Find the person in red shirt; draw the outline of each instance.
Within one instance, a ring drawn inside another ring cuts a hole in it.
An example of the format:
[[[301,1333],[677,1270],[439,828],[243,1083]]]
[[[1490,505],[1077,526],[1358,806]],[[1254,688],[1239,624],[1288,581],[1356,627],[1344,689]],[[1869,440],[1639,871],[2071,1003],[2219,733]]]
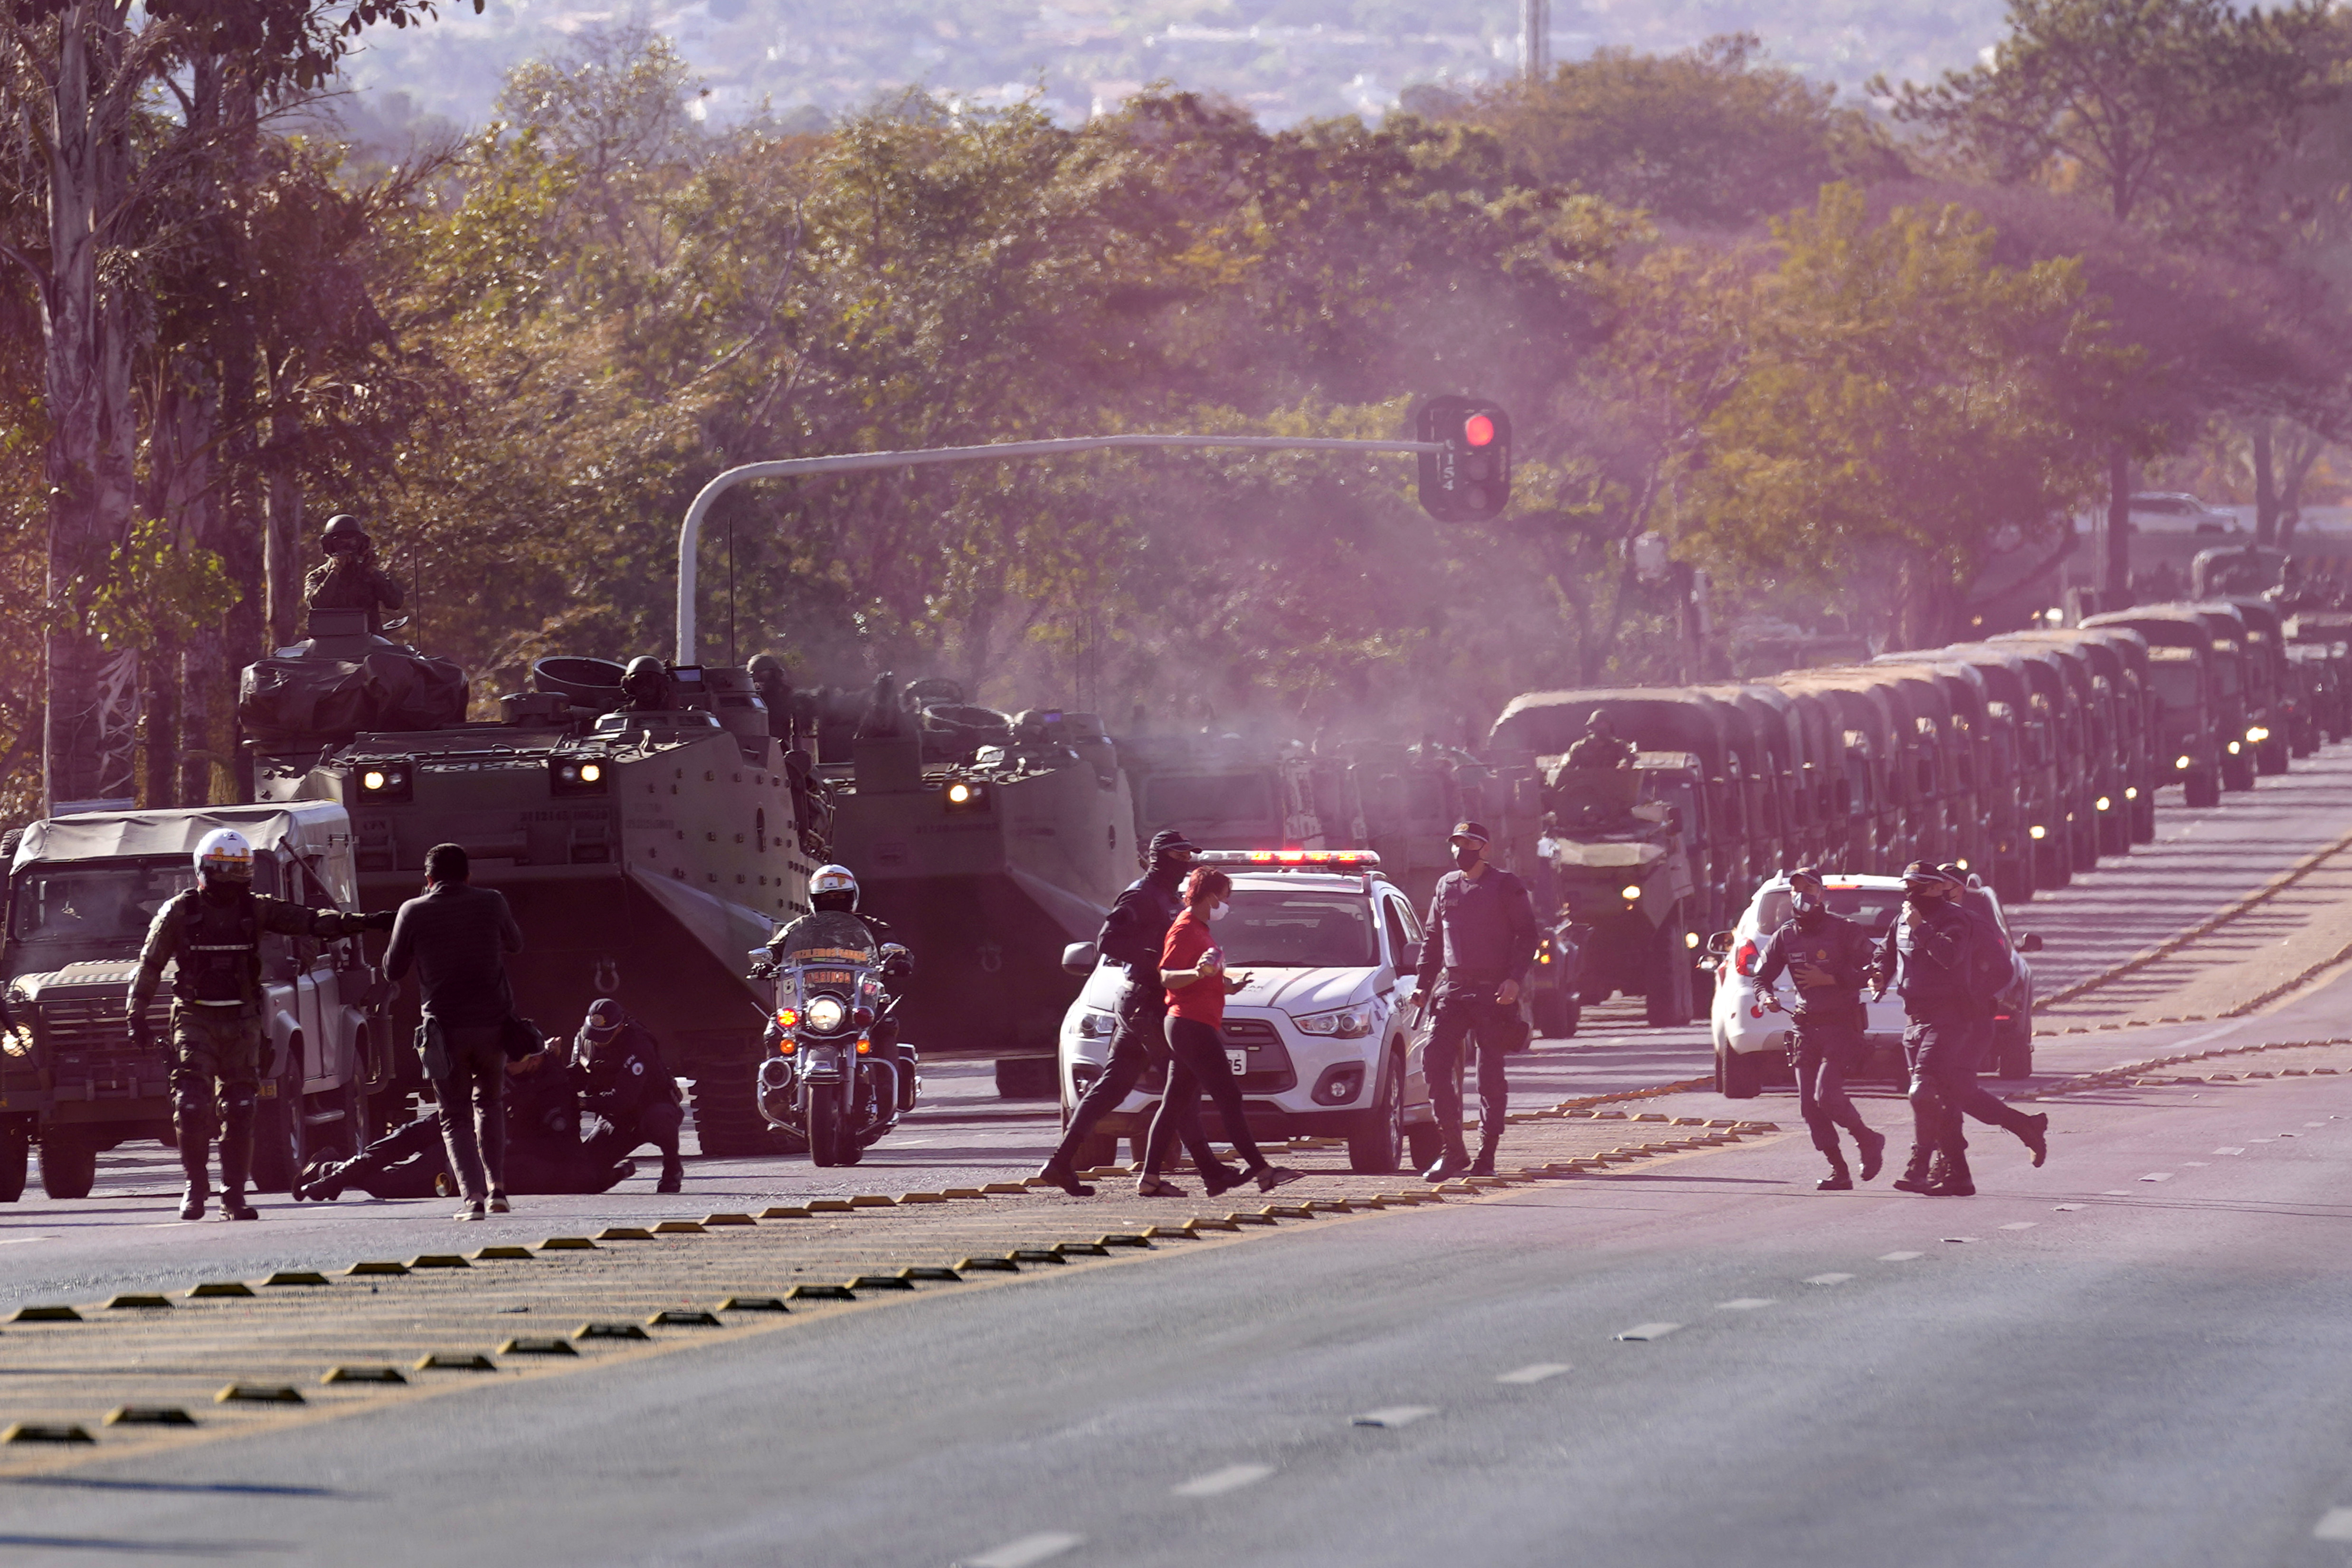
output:
[[[1229,907],[1231,878],[1213,867],[1194,868],[1186,884],[1186,909],[1170,929],[1160,957],[1161,980],[1170,1001],[1166,1033],[1173,1061],[1166,1091],[1149,1134],[1139,1195],[1181,1196],[1184,1191],[1161,1175],[1165,1162],[1186,1117],[1197,1117],[1199,1098],[1204,1090],[1219,1108],[1231,1143],[1263,1193],[1299,1178],[1302,1173],[1267,1163],[1249,1132],[1238,1082],[1226,1058],[1220,1032],[1226,995],[1244,988],[1249,979],[1227,977],[1222,953],[1212,933],[1212,922]]]

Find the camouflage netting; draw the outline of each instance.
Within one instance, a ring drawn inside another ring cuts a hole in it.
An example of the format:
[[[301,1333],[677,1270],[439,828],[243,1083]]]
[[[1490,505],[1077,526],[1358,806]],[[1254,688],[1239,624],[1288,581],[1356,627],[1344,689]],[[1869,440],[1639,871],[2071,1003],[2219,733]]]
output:
[[[469,686],[462,669],[448,660],[376,650],[356,660],[313,658],[269,658],[247,667],[241,675],[238,717],[248,736],[268,743],[341,743],[363,731],[415,731],[451,727],[466,722]]]

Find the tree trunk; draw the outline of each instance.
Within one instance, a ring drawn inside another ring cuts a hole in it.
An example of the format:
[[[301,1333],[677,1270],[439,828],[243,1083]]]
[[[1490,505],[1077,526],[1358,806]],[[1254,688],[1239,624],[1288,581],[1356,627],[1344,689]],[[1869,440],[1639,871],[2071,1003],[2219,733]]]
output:
[[[2132,484],[2131,466],[2126,449],[2119,443],[2111,445],[2109,455],[2109,492],[2107,512],[2103,609],[2121,607],[2130,603],[2130,499]]]
[[[2249,433],[2256,494],[2255,543],[2268,547],[2276,542],[2281,507],[2276,487],[2273,457],[2273,428],[2272,420],[2265,418],[2255,421]]]
[[[183,703],[179,731],[180,805],[189,807],[212,804],[215,801],[216,760],[225,755],[226,740],[215,722],[212,701],[219,659],[220,638],[215,629],[206,627],[189,638],[181,658],[181,695]]]
[[[268,480],[263,552],[263,573],[267,593],[267,630],[271,648],[287,646],[300,637],[303,623],[299,549],[304,519],[304,499],[299,482],[290,472],[274,472]]]
[[[45,647],[44,809],[59,800],[123,799],[135,794],[135,733],[117,733],[122,708],[105,700],[104,684],[121,650],[109,648],[89,625],[93,595],[108,571],[110,549],[125,539],[134,508],[136,424],[130,383],[131,333],[123,285],[104,276],[105,226],[121,212],[127,192],[127,144],[108,97],[125,42],[121,17],[102,0],[82,0],[58,15],[59,53],[52,99],[47,197],[50,273],[42,297],[47,436],[44,474],[50,487],[46,591],[52,619]]]
[[[142,805],[149,809],[169,807],[179,804],[181,739],[179,722],[178,682],[181,660],[177,650],[151,650],[143,720],[145,779]]]

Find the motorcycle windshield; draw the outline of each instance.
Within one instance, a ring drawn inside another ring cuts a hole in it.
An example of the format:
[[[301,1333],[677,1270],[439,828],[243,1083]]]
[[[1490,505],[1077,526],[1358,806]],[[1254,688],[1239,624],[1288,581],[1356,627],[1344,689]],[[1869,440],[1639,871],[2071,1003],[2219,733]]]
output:
[[[819,911],[794,921],[781,937],[778,950],[783,962],[803,968],[828,963],[862,965],[873,962],[876,945],[869,929],[854,915],[837,911]]]

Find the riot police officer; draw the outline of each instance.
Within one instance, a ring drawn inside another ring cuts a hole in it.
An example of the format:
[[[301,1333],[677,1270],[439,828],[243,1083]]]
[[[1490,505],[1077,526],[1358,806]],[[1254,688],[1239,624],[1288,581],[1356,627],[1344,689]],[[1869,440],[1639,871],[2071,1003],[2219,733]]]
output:
[[[1434,1017],[1425,1052],[1426,1074],[1444,1145],[1441,1159],[1423,1174],[1434,1184],[1465,1173],[1492,1174],[1507,1110],[1507,1042],[1518,1033],[1518,996],[1535,952],[1538,931],[1529,892],[1522,879],[1485,859],[1491,837],[1482,824],[1468,820],[1456,825],[1449,839],[1457,868],[1438,879],[1430,906],[1418,977],[1418,994],[1434,998]],[[1464,1146],[1461,1091],[1457,1076],[1465,1045],[1475,1032],[1482,1142],[1475,1162]]]
[[[356,518],[344,513],[330,519],[321,535],[321,544],[330,560],[310,572],[305,583],[305,601],[311,609],[361,609],[366,611],[368,630],[373,635],[383,632],[383,610],[399,610],[404,600],[400,585],[374,564],[373,542]]]
[[[2036,1168],[2047,1160],[2048,1114],[2026,1114],[1986,1089],[1978,1079],[1978,1070],[1993,1047],[1994,1016],[1999,1001],[1999,990],[1979,990],[1976,994],[1976,1025],[1969,1067],[1961,1089],[1959,1107],[1964,1115],[2011,1132],[2025,1145]],[[2007,941],[1979,889],[1971,889],[1968,874],[1954,863],[1938,868],[1953,889],[1948,900],[1969,919],[1975,931],[1979,956],[1995,955],[1994,971],[2007,971]]]
[[[1832,1173],[1817,1184],[1818,1190],[1852,1190],[1854,1180],[1844,1161],[1838,1128],[1851,1131],[1861,1154],[1861,1180],[1874,1180],[1881,1169],[1885,1140],[1863,1120],[1844,1089],[1845,1077],[1861,1069],[1867,1057],[1861,989],[1871,971],[1874,943],[1864,929],[1826,909],[1820,872],[1804,867],[1790,874],[1793,914],[1769,939],[1757,972],[1757,986],[1768,1009],[1782,1010],[1776,984],[1785,971],[1798,990],[1792,1016],[1796,1043],[1790,1053],[1799,1086],[1801,1110],[1817,1149],[1826,1156]]]
[[[1875,954],[1872,982],[1880,995],[1891,983],[1903,997],[1906,1016],[1905,1047],[1916,1138],[1906,1171],[1894,1184],[1900,1190],[1931,1195],[1973,1196],[1961,1112],[1964,1093],[1975,1067],[1976,1004],[1971,979],[1976,932],[1967,915],[1948,900],[1953,886],[1934,864],[1915,860],[1904,872],[1906,906]]]
[[[172,1063],[170,1077],[177,1142],[187,1184],[180,1212],[184,1220],[200,1218],[209,1194],[207,1168],[211,1141],[220,1138],[221,1217],[239,1221],[258,1217],[246,1200],[259,1081],[273,1069],[274,1048],[263,1019],[261,937],[269,933],[336,941],[365,930],[390,931],[394,918],[391,911],[367,916],[308,907],[253,893],[254,852],[248,839],[232,828],[206,832],[194,853],[198,886],[166,901],[152,922],[127,1005],[132,1038],[143,1047],[150,1041],[145,1012],[166,966],[177,962],[171,1016]]]
[[[572,1069],[578,1081],[580,1108],[600,1118],[604,1125],[587,1141],[595,1163],[607,1163],[650,1142],[663,1157],[656,1192],[680,1192],[683,1173],[677,1142],[683,1123],[680,1090],[665,1066],[658,1043],[647,1027],[628,1015],[617,1001],[606,998],[593,1002],[575,1038]]]
[[[1633,768],[1639,751],[1633,742],[1616,737],[1607,711],[1596,708],[1588,717],[1585,734],[1570,746],[1564,762],[1569,768],[1615,770]]]

